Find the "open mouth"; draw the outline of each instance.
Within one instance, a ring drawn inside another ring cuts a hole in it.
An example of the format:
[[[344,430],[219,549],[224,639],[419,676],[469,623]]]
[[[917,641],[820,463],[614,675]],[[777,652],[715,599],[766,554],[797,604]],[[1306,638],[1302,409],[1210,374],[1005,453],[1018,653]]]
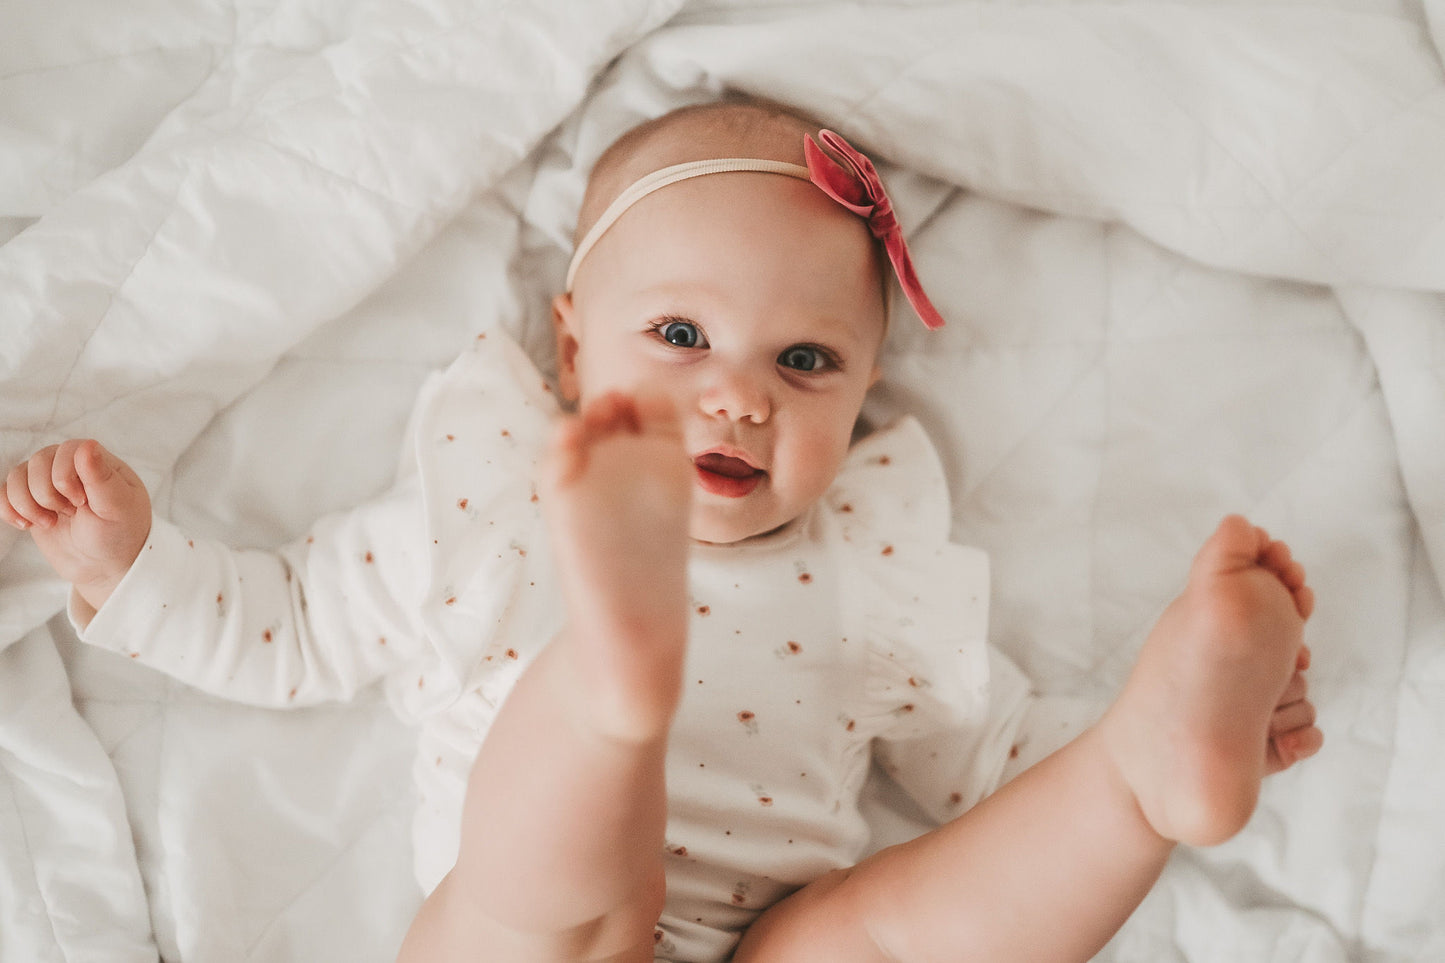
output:
[[[694,461],[699,484],[706,492],[727,497],[742,497],[752,492],[768,473],[743,459],[718,452],[709,452],[698,456]]]

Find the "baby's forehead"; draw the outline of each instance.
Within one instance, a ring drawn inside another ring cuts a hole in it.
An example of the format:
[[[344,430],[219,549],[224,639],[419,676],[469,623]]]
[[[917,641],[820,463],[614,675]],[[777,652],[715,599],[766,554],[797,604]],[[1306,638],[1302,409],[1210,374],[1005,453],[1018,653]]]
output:
[[[751,104],[716,104],[680,110],[640,125],[624,134],[599,158],[590,175],[575,236],[581,238],[612,201],[638,179],[664,168],[693,161],[733,157],[745,157],[804,164],[803,137],[818,130],[810,121],[790,114]]]

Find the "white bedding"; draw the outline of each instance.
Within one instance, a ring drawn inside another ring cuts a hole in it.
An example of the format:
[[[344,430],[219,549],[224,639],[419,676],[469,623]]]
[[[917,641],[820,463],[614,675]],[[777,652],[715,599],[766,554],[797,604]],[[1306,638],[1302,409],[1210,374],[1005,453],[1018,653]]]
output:
[[[0,3],[0,466],[67,436],[97,436],[141,471],[165,516],[248,547],[275,545],[319,515],[384,489],[416,387],[480,331],[501,326],[548,362],[547,296],[560,282],[585,168],[615,135],[642,117],[734,87],[792,102],[826,119],[883,161],[929,291],[951,322],[940,334],[896,324],[870,418],[915,410],[943,448],[955,497],[955,535],[994,556],[993,635],[1049,695],[1106,698],[1120,683],[1149,624],[1179,586],[1192,551],[1224,512],[1241,510],[1293,544],[1320,597],[1308,631],[1325,752],[1268,784],[1259,813],[1241,837],[1215,850],[1179,852],[1162,882],[1100,959],[1126,961],[1445,960],[1445,72],[1445,0],[886,2],[318,0],[72,0],[64,5]],[[59,612],[64,595],[25,539],[0,531],[0,962],[390,960],[417,902],[408,849],[410,737],[378,699],[278,714],[221,703],[75,641]]]

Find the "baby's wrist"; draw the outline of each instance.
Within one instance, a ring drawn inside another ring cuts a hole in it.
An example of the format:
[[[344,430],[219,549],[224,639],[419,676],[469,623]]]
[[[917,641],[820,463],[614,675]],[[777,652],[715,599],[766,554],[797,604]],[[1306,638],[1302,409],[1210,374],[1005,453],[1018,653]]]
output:
[[[73,582],[72,587],[78,596],[87,603],[93,611],[98,612],[114,592],[128,570],[129,565],[117,572],[109,573],[86,580]]]

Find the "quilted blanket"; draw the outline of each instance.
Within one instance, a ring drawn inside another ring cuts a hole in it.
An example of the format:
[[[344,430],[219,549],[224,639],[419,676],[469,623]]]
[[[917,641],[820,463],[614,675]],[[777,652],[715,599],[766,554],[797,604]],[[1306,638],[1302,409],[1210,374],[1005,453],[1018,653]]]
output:
[[[1086,2],[1079,0],[588,0],[72,0],[64,5],[0,4],[0,471],[63,437],[96,436],[140,471],[162,515],[243,547],[277,546],[318,516],[386,489],[417,386],[484,330],[507,330],[546,368],[551,359],[547,298],[560,285],[587,168],[616,134],[650,115],[736,89],[792,103],[828,121],[881,162],[930,293],[951,323],[938,334],[895,324],[867,417],[916,413],[942,448],[954,498],[953,537],[988,550],[995,566],[992,634],[1049,699],[1101,701],[1118,689],[1150,624],[1180,586],[1192,552],[1225,512],[1241,511],[1293,545],[1320,597],[1308,634],[1325,751],[1268,783],[1255,820],[1224,847],[1180,851],[1101,961],[1408,961],[1445,959],[1445,162],[1445,0]],[[0,531],[0,962],[391,960],[419,899],[409,865],[411,735],[373,692],[349,704],[277,713],[224,703],[76,641],[61,611],[66,595],[23,535]],[[881,841],[915,824],[882,779],[873,787]]]

